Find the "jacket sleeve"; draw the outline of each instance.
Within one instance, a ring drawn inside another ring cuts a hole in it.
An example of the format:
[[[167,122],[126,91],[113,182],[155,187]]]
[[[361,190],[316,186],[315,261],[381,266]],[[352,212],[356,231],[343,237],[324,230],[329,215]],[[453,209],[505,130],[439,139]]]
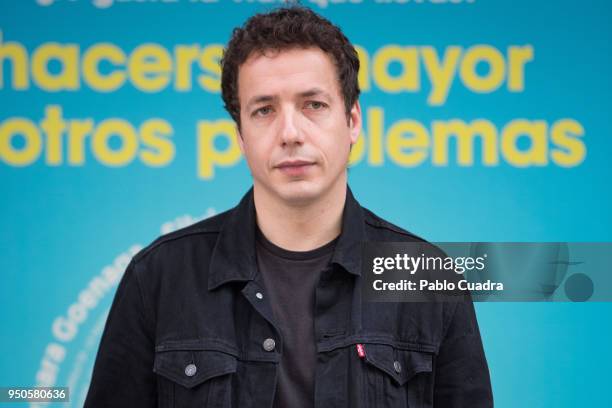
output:
[[[108,316],[95,362],[92,378],[84,407],[89,408],[118,407],[127,407],[134,408],[155,407],[157,403],[156,378],[153,372],[154,352],[154,325],[146,318],[143,295],[138,279],[136,262],[132,260],[121,279]]]
[[[493,407],[493,399],[489,372],[473,304],[470,295],[463,301],[448,303],[454,310],[450,319],[435,362],[434,407],[439,408],[486,408]]]

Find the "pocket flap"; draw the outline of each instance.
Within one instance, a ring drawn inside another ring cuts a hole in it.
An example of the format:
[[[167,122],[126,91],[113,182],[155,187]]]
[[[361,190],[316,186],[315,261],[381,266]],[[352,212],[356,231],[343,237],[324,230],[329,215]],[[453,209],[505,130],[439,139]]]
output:
[[[153,371],[187,388],[191,388],[211,378],[235,372],[237,368],[237,361],[236,357],[220,351],[202,350],[173,350],[171,351],[160,351],[156,352]]]
[[[426,352],[411,350],[400,349],[389,345],[381,344],[364,344],[365,352],[365,359],[368,363],[389,375],[398,385],[403,385],[416,374],[422,372],[432,372],[432,354]]]

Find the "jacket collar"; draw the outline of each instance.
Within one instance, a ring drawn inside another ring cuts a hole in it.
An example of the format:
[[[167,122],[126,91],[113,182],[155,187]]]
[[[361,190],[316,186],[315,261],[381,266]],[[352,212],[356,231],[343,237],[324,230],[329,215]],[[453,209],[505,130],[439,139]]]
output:
[[[208,289],[211,290],[227,282],[253,280],[257,271],[255,248],[256,216],[253,193],[252,186],[237,205],[230,211],[225,222],[222,227],[211,257],[208,279]],[[365,239],[363,209],[354,197],[348,185],[342,219],[342,230],[332,256],[331,262],[339,265],[352,274],[361,275],[361,244]]]

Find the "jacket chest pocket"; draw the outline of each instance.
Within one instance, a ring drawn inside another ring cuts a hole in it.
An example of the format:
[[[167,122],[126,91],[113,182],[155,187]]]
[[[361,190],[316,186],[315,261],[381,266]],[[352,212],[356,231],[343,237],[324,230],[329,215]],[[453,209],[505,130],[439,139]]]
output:
[[[361,367],[361,376],[364,404],[367,408],[397,408],[401,407],[420,408],[431,407],[433,390],[432,361],[433,355],[426,352],[402,349],[383,344],[364,344],[364,354]]]
[[[172,350],[170,351],[157,351],[155,357],[154,370],[158,375],[158,399],[160,408],[179,408],[188,407],[215,408],[228,408],[232,406],[232,379],[237,367],[237,358],[221,351],[201,350]]]

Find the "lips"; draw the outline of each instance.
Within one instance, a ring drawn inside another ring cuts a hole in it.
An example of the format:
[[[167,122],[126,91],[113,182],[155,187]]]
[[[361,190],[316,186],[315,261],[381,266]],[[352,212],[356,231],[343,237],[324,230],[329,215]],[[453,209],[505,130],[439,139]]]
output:
[[[310,161],[306,160],[297,159],[293,160],[287,160],[282,162],[276,166],[278,170],[287,176],[294,178],[296,177],[300,178],[306,176],[314,166],[315,162]]]
[[[297,167],[306,166],[314,164],[314,162],[305,160],[290,160],[286,161],[283,161],[275,167],[280,168],[284,168]]]

